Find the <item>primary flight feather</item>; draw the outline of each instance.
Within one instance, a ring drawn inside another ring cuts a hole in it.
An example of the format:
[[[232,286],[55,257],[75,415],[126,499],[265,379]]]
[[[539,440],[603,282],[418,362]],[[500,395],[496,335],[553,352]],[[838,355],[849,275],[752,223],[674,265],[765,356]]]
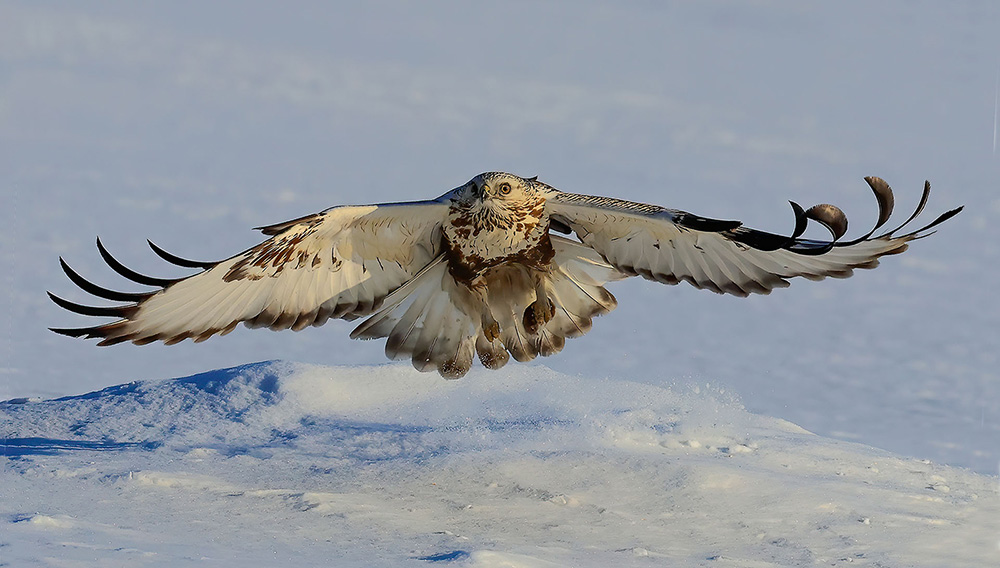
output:
[[[232,331],[241,321],[250,327],[299,330],[335,318],[350,320],[365,317],[350,336],[363,339],[386,338],[386,355],[393,359],[411,359],[415,368],[455,379],[467,373],[476,355],[487,368],[501,368],[512,356],[520,362],[560,352],[567,338],[586,334],[594,317],[612,311],[618,302],[603,285],[634,274],[671,285],[685,280],[696,287],[733,295],[766,294],[797,276],[813,279],[850,276],[854,268],[874,268],[881,256],[903,252],[910,241],[928,235],[930,229],[958,213],[962,207],[946,212],[922,227],[900,234],[922,211],[931,189],[927,183],[916,211],[900,227],[875,236],[892,215],[893,193],[881,178],[866,178],[876,197],[880,214],[874,228],[862,237],[842,242],[848,220],[834,205],[819,205],[806,210],[792,202],[796,223],[792,236],[782,236],[746,228],[740,222],[710,219],[654,205],[562,192],[536,179],[489,171],[432,201],[341,207],[260,229],[270,239],[219,263],[192,261],[172,255],[150,242],[151,249],[167,262],[201,271],[191,276],[167,280],[140,275],[118,262],[98,239],[98,249],[109,266],[124,277],[155,288],[147,292],[119,292],[92,284],[59,259],[72,282],[92,295],[125,304],[108,307],[85,306],[48,294],[59,306],[86,316],[113,316],[117,321],[91,327],[52,329],[63,335],[100,339],[99,344],[200,341]],[[834,237],[828,241],[800,238],[810,220],[823,224]],[[552,232],[576,235],[576,241]]]

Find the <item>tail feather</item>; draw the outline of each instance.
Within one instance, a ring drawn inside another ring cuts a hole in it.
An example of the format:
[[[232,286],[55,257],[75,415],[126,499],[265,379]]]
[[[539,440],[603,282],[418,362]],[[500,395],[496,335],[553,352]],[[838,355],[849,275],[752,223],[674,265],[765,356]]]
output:
[[[553,326],[564,330],[566,337],[579,337],[589,332],[592,326],[592,319],[588,316],[577,313],[574,306],[569,305],[569,299],[557,288],[553,288],[552,293],[552,300],[556,307],[556,313],[553,319]]]
[[[554,355],[558,353],[564,348],[566,336],[554,333],[546,328],[541,328],[537,334],[533,342],[533,347],[539,355],[546,357]]]
[[[556,314],[546,328],[557,331],[560,335],[571,338],[582,336],[592,328],[592,317],[605,314],[615,309],[617,302],[614,296],[599,283],[595,283],[585,269],[592,268],[585,264],[568,262],[556,268],[558,276],[551,279],[551,298],[556,308]]]
[[[473,315],[470,291],[454,281],[447,269],[447,264],[440,260],[431,264],[385,300],[382,308],[359,325],[351,334],[352,338],[370,339],[386,337],[386,356],[395,360],[410,358],[415,368],[421,371],[437,370],[445,378],[459,378],[469,371],[475,351],[475,339],[480,330],[479,318]]]
[[[450,297],[437,291],[430,300],[413,351],[413,364],[420,371],[430,371],[438,366],[438,361],[444,362],[450,355],[447,350],[451,347],[454,353],[458,340],[450,335],[456,331],[449,323],[448,312],[452,306]]]
[[[375,337],[388,337],[385,350],[387,357],[393,360],[401,360],[411,356],[415,349],[416,343],[420,334],[420,328],[417,327],[418,321],[423,315],[428,303],[432,297],[426,294],[420,295],[415,294],[410,302],[402,310],[402,316],[397,321],[388,318],[380,321],[380,329]]]

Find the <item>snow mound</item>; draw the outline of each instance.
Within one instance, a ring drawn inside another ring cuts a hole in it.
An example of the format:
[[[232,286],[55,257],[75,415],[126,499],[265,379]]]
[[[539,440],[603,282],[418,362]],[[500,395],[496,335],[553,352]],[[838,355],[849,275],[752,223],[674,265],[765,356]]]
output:
[[[445,381],[398,366],[339,368],[268,361],[169,381],[130,383],[79,396],[46,401],[18,400],[0,403],[0,427],[6,458],[2,481],[0,562],[21,566],[57,564],[155,566],[272,566],[276,565],[541,567],[560,566],[720,566],[906,565],[981,566],[997,562],[1000,510],[994,479],[813,435],[790,423],[749,413],[723,393],[687,387],[671,389],[617,380],[578,379],[531,365],[500,372],[475,371],[461,381]]]

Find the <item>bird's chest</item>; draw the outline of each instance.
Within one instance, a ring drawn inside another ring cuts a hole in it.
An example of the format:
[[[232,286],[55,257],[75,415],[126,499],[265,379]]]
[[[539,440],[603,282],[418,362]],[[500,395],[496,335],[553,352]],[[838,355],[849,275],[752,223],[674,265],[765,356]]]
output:
[[[489,215],[477,216],[458,209],[453,210],[443,228],[447,251],[453,274],[466,280],[471,280],[490,268],[504,263],[513,262],[538,267],[546,265],[551,258],[551,245],[548,234],[549,220],[542,203],[535,207],[527,207],[503,218]]]

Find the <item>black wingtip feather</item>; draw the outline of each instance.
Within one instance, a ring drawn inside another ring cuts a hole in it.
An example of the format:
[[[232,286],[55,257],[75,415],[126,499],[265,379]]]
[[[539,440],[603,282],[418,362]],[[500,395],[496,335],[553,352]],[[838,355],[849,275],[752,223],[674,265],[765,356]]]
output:
[[[928,202],[931,188],[929,181],[925,180],[923,191],[919,202],[916,208],[910,216],[901,224],[897,227],[886,233],[886,235],[892,235],[906,226],[916,218],[923,210]]]
[[[829,204],[821,204],[812,207],[804,213],[806,218],[816,221],[828,229],[832,235],[834,242],[838,240],[846,233],[848,226],[848,221],[846,216],[840,208]]]
[[[700,231],[711,232],[721,232],[734,230],[742,226],[742,221],[712,219],[684,212],[679,212],[673,215],[674,222],[679,225],[688,228]]]
[[[51,331],[58,334],[71,337],[81,337],[88,334],[96,328],[47,328]]]
[[[934,221],[923,227],[912,232],[914,234],[922,233],[942,223],[955,216],[963,210],[965,206],[961,206],[941,214]]]
[[[218,264],[218,262],[209,262],[186,259],[175,255],[166,251],[147,238],[147,242],[151,250],[161,258],[175,265],[186,268],[204,269],[205,270],[212,268]]]
[[[790,238],[793,241],[801,236],[807,228],[808,222],[804,208],[794,201],[789,201],[795,217],[795,226],[792,234]]]
[[[116,317],[123,318],[128,316],[128,314],[134,311],[135,306],[102,307],[96,306],[88,306],[72,302],[64,299],[50,292],[46,292],[52,301],[61,307],[69,311],[83,315],[101,317]]]
[[[794,202],[790,202],[794,212],[796,224],[791,237],[787,238],[781,247],[798,254],[809,255],[822,255],[836,247],[848,247],[871,239],[873,234],[889,220],[894,208],[894,198],[890,186],[880,178],[870,176],[865,178],[875,195],[879,209],[877,222],[872,230],[859,238],[845,242],[838,239],[846,233],[847,225],[846,217],[837,207],[825,205],[813,207],[805,211]],[[930,223],[903,236],[894,237],[894,234],[908,225],[923,211],[929,199],[930,191],[930,181],[925,181],[922,194],[916,209],[900,226],[883,234],[879,238],[917,238],[927,231],[953,217],[963,210],[964,206],[950,210],[942,214]],[[778,242],[777,235],[742,228],[729,233],[729,237],[760,250],[774,250],[774,245]],[[808,220],[814,220],[826,226],[834,236],[833,242],[807,240],[798,238],[803,233]]]
[[[97,246],[102,257],[109,266],[116,272],[122,276],[137,283],[156,287],[165,288],[183,279],[165,279],[146,276],[128,268],[121,263],[110,254],[104,246],[98,236],[97,241]]]
[[[86,292],[98,297],[114,301],[137,302],[141,301],[153,295],[153,292],[139,293],[129,293],[112,290],[99,286],[85,279],[75,271],[60,257],[60,264],[64,272],[74,284]]]
[[[876,197],[878,204],[879,212],[879,216],[874,229],[870,232],[872,233],[885,224],[892,214],[894,207],[894,196],[890,186],[881,178],[874,176],[868,176],[864,178],[869,185]]]

